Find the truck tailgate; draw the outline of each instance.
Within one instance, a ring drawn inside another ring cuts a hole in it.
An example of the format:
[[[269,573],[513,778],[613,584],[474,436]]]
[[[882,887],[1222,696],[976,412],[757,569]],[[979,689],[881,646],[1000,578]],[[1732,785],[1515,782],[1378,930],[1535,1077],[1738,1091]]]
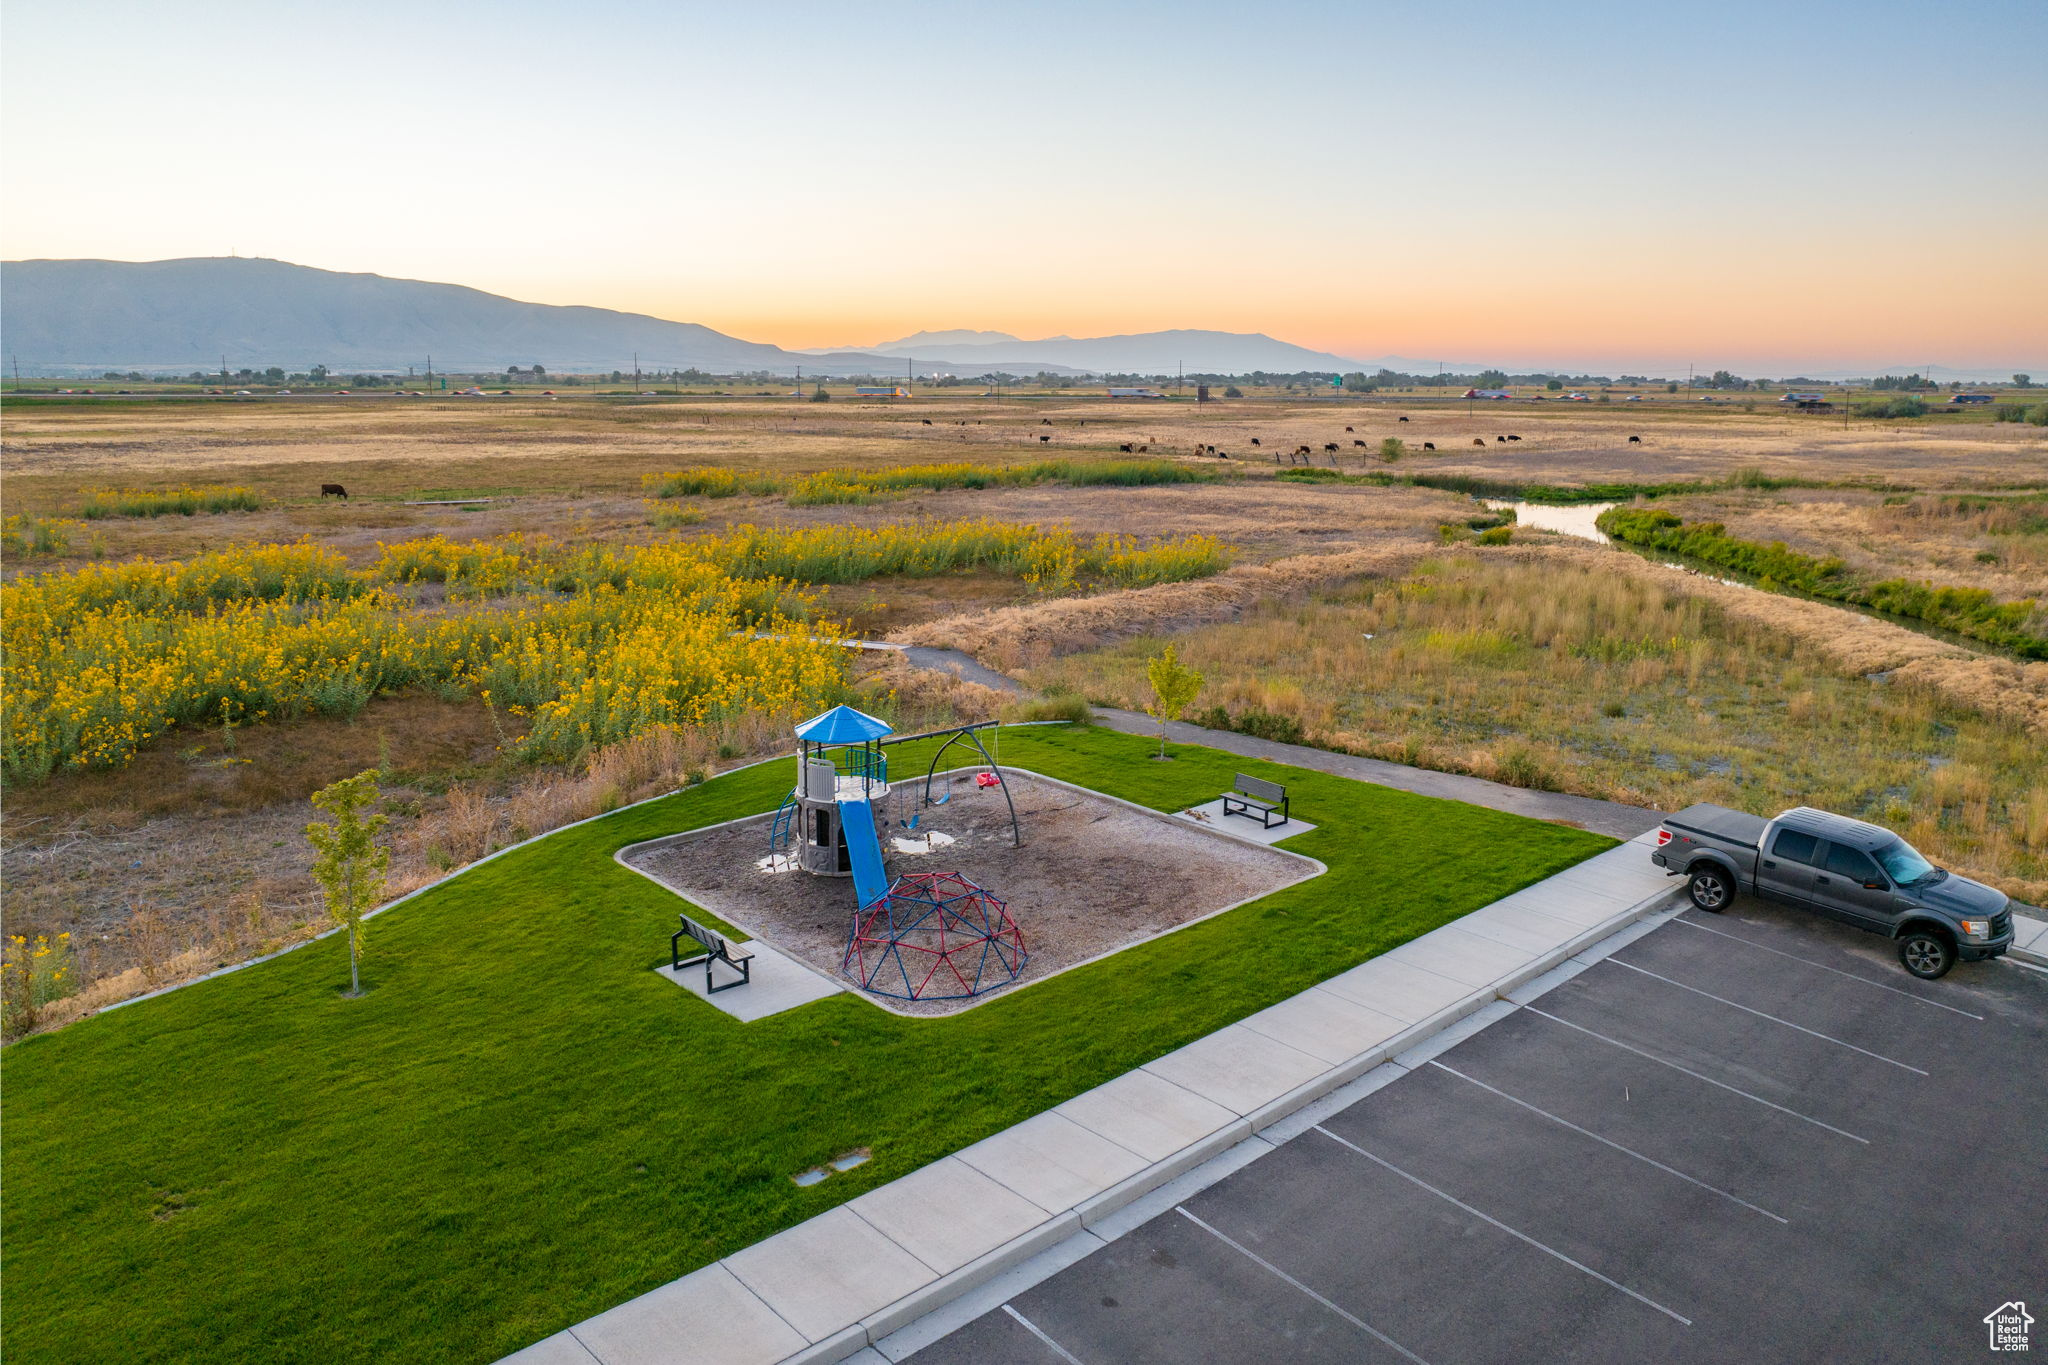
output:
[[[1719,841],[1751,849],[1758,847],[1768,822],[1760,817],[1711,803],[1699,803],[1664,818],[1663,824],[1670,829],[1705,835]]]

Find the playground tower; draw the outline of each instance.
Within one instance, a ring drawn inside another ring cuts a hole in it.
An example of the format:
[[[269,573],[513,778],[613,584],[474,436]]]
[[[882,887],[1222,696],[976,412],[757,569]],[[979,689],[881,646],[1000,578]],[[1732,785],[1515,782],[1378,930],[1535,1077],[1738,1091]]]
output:
[[[854,870],[841,802],[860,802],[865,815],[868,803],[888,794],[887,761],[880,742],[892,732],[888,723],[841,704],[796,728],[799,743],[797,783],[777,822],[792,825],[787,836],[778,828],[776,841],[793,836],[800,868],[817,875],[850,876]],[[874,840],[871,816],[867,838]]]

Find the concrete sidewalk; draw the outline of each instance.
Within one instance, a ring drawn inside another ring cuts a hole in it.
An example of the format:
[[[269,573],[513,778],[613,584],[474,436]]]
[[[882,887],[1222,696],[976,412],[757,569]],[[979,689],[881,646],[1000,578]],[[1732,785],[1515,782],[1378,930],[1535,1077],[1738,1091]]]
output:
[[[2042,917],[2048,913],[2031,906],[2022,906],[2015,904],[2013,917],[2014,937],[2008,955],[2016,960],[2037,966],[2048,967],[2048,920]]]
[[[1119,1210],[1515,990],[1671,900],[1680,889],[1648,860],[1647,834],[1451,923],[941,1160],[507,1357],[520,1365],[752,1365],[840,1361]]]

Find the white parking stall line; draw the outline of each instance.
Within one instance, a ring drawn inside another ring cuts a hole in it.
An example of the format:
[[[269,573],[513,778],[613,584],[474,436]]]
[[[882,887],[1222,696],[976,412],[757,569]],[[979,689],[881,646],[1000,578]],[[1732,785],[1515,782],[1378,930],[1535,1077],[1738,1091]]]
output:
[[[1005,1312],[1069,1365],[1084,1365],[1081,1361],[1044,1331],[1010,1304],[1006,1303],[1001,1306]]]
[[[1679,917],[1675,922],[1749,947],[1793,960],[1814,968],[1841,976],[1864,985],[1889,992],[1920,1003],[1982,1022],[1985,1016],[1927,998],[1885,983],[1870,980],[1859,975],[1816,962],[1810,959]]]
[[[1672,1061],[1557,1016],[1532,1005],[1522,1007],[1525,1011],[1553,1021],[1611,1045],[1762,1105],[1864,1145],[1869,1145],[1869,1139],[1862,1137],[1710,1077]]]
[[[1691,985],[1617,959],[1608,959],[1612,965],[1629,970],[1777,1024],[1787,1027],[1846,1049],[1925,1077],[1930,1074],[1924,1070],[1834,1037],[1714,994]]]
[[[1762,1208],[1643,1154],[1446,1065],[1433,1059],[1429,1064],[1557,1124],[1585,1136],[1731,1202],[1782,1224],[1790,1225],[1788,1219]]]
[[[1422,1358],[1267,1260],[1182,1207],[1176,1207],[1176,1212],[1273,1275],[1416,1365],[1428,1365]]]
[[[1315,1131],[1479,1219],[1686,1326],[1693,1325],[1690,1319],[1524,1233],[1520,1232],[1363,1148],[1318,1125]]]

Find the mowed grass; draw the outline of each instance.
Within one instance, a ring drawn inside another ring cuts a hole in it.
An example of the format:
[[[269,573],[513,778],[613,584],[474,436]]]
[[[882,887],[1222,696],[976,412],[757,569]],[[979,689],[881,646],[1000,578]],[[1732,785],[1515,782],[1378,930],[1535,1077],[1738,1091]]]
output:
[[[1327,875],[949,1019],[902,1019],[846,995],[743,1026],[656,976],[681,902],[610,858],[622,845],[771,808],[789,787],[789,763],[772,762],[564,831],[449,880],[369,925],[365,998],[342,999],[347,972],[340,938],[17,1044],[4,1055],[4,1199],[9,1361],[489,1361],[920,1166],[1611,845],[1581,831],[1195,748],[1159,764],[1144,737],[1037,726],[1003,734],[1002,760],[1167,810],[1211,798],[1241,769],[1290,784],[1296,810],[1321,826],[1288,845],[1329,864]],[[874,1148],[871,1163],[803,1190],[787,1177],[857,1145]],[[1032,907],[1014,906],[1029,940]]]

